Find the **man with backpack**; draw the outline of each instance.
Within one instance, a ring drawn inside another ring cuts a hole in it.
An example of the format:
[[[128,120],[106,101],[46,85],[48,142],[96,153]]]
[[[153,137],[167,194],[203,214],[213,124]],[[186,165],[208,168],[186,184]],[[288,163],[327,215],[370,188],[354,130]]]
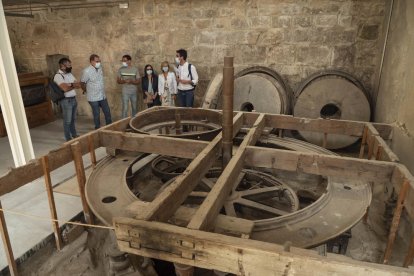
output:
[[[194,94],[195,88],[198,82],[198,76],[197,71],[194,65],[190,64],[186,61],[187,59],[187,51],[183,49],[176,50],[176,56],[175,60],[178,65],[176,72],[177,74],[178,92],[177,96],[178,96],[179,103],[181,107],[193,107],[194,99]]]
[[[54,84],[55,82],[64,93],[64,97],[58,101],[62,108],[63,120],[64,134],[66,141],[68,141],[79,136],[77,133],[75,126],[77,108],[76,93],[75,88],[81,88],[80,83],[81,82],[77,82],[75,78],[71,72],[72,68],[71,61],[67,58],[61,58],[59,61],[59,68],[60,68],[53,78]]]

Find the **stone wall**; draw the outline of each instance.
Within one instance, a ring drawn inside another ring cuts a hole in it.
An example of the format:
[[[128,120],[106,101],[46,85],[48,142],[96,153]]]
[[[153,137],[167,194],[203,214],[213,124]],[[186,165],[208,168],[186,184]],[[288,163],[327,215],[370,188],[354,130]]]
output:
[[[414,73],[413,67],[414,61],[414,1],[408,0],[395,0],[394,4],[384,61],[384,66],[382,71],[377,103],[375,120],[381,122],[391,123],[395,125],[392,145],[393,151],[398,155],[401,160],[410,170],[414,175],[414,111],[413,107],[414,99],[413,87]]]
[[[155,0],[131,1],[129,9],[120,9],[116,7],[86,9],[82,8],[36,12],[34,19],[7,17],[7,21],[18,71],[47,71],[45,55],[60,53],[69,55],[72,60],[75,74],[78,78],[82,68],[88,66],[88,57],[92,52],[101,55],[105,74],[108,98],[114,115],[120,115],[120,89],[115,80],[121,56],[126,53],[131,54],[134,64],[138,66],[142,74],[144,64],[150,63],[158,69],[162,60],[173,61],[177,48],[186,48],[189,52],[189,61],[197,66],[201,80],[197,90],[198,102],[213,75],[222,69],[223,57],[227,55],[234,55],[236,71],[252,65],[262,65],[271,67],[282,75],[294,90],[302,80],[311,74],[324,69],[343,69],[357,76],[370,92],[374,85],[382,47],[381,36],[383,25],[385,0],[243,0],[201,0],[195,1],[173,0],[167,1]],[[91,114],[85,99],[80,96],[79,114]]]

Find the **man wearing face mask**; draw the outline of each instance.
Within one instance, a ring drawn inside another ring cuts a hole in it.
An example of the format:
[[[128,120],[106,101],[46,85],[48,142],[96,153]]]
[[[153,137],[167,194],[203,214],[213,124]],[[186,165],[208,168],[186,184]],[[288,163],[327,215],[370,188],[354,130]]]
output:
[[[90,66],[84,69],[81,79],[81,84],[84,91],[86,91],[88,101],[92,109],[94,119],[95,129],[100,128],[100,107],[103,112],[105,117],[105,121],[107,125],[112,123],[111,115],[110,110],[105,93],[104,81],[103,76],[103,72],[101,66],[101,61],[99,56],[93,53],[90,57]]]
[[[198,76],[197,71],[194,65],[187,63],[187,51],[183,49],[176,50],[176,56],[175,60],[178,65],[177,73],[178,93],[178,98],[180,106],[185,107],[193,107],[195,86],[197,85],[198,81]]]
[[[55,75],[53,80],[64,92],[65,97],[59,103],[62,109],[63,123],[64,130],[64,134],[66,141],[68,141],[79,136],[78,135],[75,126],[77,106],[76,96],[76,92],[75,88],[81,88],[80,83],[75,81],[76,80],[72,73],[71,74],[72,68],[71,61],[67,58],[61,58],[59,61],[59,70]]]
[[[118,71],[117,83],[122,85],[122,118],[128,117],[128,107],[130,101],[131,103],[131,117],[135,116],[137,112],[137,85],[140,81],[140,76],[137,68],[131,65],[131,55],[124,55],[122,58],[122,67]]]

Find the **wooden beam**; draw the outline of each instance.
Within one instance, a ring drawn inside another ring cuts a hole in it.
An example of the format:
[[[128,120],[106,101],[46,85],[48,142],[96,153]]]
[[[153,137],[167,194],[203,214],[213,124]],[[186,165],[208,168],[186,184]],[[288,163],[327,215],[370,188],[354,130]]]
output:
[[[92,135],[88,135],[88,141],[90,156],[92,167],[95,168],[97,163],[96,159],[95,148],[94,140]]]
[[[240,218],[223,215],[219,214],[214,222],[214,232],[228,235],[242,237],[246,237],[250,236],[254,226],[254,222],[253,221]],[[194,215],[197,209],[183,206],[180,206],[177,210],[175,214],[169,219],[169,222],[175,225],[180,226],[186,226]],[[126,210],[129,215],[135,217],[144,209],[149,207],[150,202],[145,202],[137,200],[128,206]]]
[[[367,122],[343,120],[323,119],[319,118],[315,119],[294,117],[290,115],[270,114],[266,114],[267,118],[266,127],[271,127],[280,129],[301,130],[332,134],[340,134],[358,137],[362,137],[364,128]],[[377,130],[380,136],[389,141],[392,131],[392,126],[387,124],[371,123]],[[244,119],[245,125],[250,126],[254,123],[260,113],[246,112],[244,114],[245,118]]]
[[[50,174],[50,170],[49,166],[48,157],[47,156],[43,156],[41,160],[42,160],[42,164],[44,175],[45,183],[45,187],[47,192],[50,211],[51,212],[52,224],[54,232],[55,240],[57,248],[60,251],[63,247],[63,245],[62,238],[59,226],[57,214],[54,197],[53,193],[53,189]]]
[[[224,203],[231,191],[232,187],[236,184],[235,182],[239,175],[244,165],[244,156],[247,145],[254,145],[258,140],[265,125],[265,114],[260,114],[255,123],[248,133],[232,158],[225,168],[210,192],[201,205],[187,227],[191,229],[209,230],[212,226]]]
[[[360,149],[359,156],[360,159],[364,158],[365,150],[365,146],[367,143],[367,139],[368,131],[367,127],[364,127],[363,135],[362,137]]]
[[[319,256],[316,252],[292,247],[289,252],[284,251],[283,246],[254,240],[237,238],[203,231],[188,229],[168,224],[156,222],[141,221],[125,218],[115,218],[114,223],[117,240],[120,250],[134,254],[207,269],[213,269],[238,275],[304,275],[330,275],[334,272],[339,275],[349,276],[362,275],[373,275],[377,276],[394,275],[412,275],[409,269],[400,268],[355,261],[348,258],[335,258]]]
[[[395,209],[389,234],[387,244],[384,255],[383,263],[387,265],[391,256],[394,243],[398,229],[401,216],[403,207],[404,207],[404,202],[410,186],[408,180],[405,180],[399,193]]]
[[[161,136],[133,133],[125,133],[107,130],[99,131],[101,145],[105,147],[109,147],[117,149],[140,152],[151,153],[193,159],[209,144],[209,142]]]
[[[7,227],[3,211],[0,211],[0,232],[4,247],[8,265],[9,267],[10,274],[13,276],[18,275],[16,262],[15,261],[13,251],[11,245]],[[2,206],[0,201],[0,209],[2,209]]]
[[[394,164],[388,162],[364,160],[346,157],[296,152],[283,150],[250,146],[246,148],[245,166],[272,168],[290,171],[296,171],[318,175],[331,176],[337,176],[363,179],[373,181],[385,181],[390,180],[394,169]]]
[[[99,131],[102,130],[122,131],[122,132],[126,130],[128,128],[131,117],[128,117],[114,122],[99,129]]]
[[[0,178],[0,196],[13,191],[22,186],[43,176],[43,171],[41,163],[41,157],[36,159],[32,160],[27,164],[17,168],[13,168]],[[47,154],[49,161],[50,172],[72,161],[73,159],[70,147],[71,141],[66,143],[61,147],[51,151]],[[89,141],[85,135],[75,139],[79,144],[80,142],[82,155],[89,152]],[[96,148],[100,147],[100,144],[97,130],[87,135],[92,135],[94,142]]]
[[[75,166],[79,189],[82,204],[85,218],[88,224],[92,224],[94,223],[93,216],[92,212],[91,212],[85,196],[85,189],[86,179],[82,156],[81,147],[80,143],[77,142],[73,144],[72,143],[71,148],[74,162]]]
[[[149,207],[139,212],[137,218],[141,219],[150,220],[166,221],[175,213],[178,208],[185,200],[189,194],[199,182],[200,180],[210,168],[221,152],[221,147],[222,135],[220,132],[197,156],[189,165],[184,172],[180,175],[168,186],[150,203]]]

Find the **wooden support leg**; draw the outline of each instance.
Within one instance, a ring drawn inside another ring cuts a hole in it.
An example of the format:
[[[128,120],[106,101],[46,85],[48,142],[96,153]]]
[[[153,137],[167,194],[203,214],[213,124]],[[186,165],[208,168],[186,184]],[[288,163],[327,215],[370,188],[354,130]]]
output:
[[[81,144],[78,142],[74,142],[76,143],[71,144],[71,148],[75,165],[80,194],[81,199],[84,213],[85,219],[89,224],[93,224],[93,219],[92,214],[87,203],[85,195],[85,187],[86,179],[83,161],[82,158]]]
[[[14,257],[11,245],[7,228],[5,220],[3,211],[1,211],[0,214],[0,230],[3,243],[9,267],[10,272],[11,276],[18,275],[17,270],[17,266]],[[1,201],[0,203],[0,208],[2,208]]]
[[[325,148],[327,147],[327,138],[328,134],[326,133],[324,133],[323,139],[323,143],[322,147]]]
[[[88,143],[90,155],[91,162],[94,169],[96,166],[96,158],[94,142],[93,137],[94,136],[90,135],[88,137]]]
[[[363,134],[361,142],[361,144],[359,157],[361,160],[364,156],[365,147],[367,139],[368,129],[367,127],[364,127]]]
[[[392,250],[395,240],[400,220],[405,198],[407,194],[409,188],[409,184],[408,180],[404,180],[404,182],[401,188],[397,201],[396,207],[394,211],[394,214],[388,239],[387,244],[385,251],[383,263],[387,265],[391,256]]]
[[[54,197],[50,174],[50,170],[49,165],[48,156],[44,156],[41,158],[45,181],[45,185],[48,196],[49,207],[50,209],[52,220],[53,218],[52,224],[54,231],[55,239],[57,248],[59,251],[63,248],[63,244],[60,231],[59,224],[57,221],[57,214]]]
[[[414,235],[411,240],[410,246],[407,254],[405,258],[403,266],[406,267],[412,265],[414,257]]]
[[[373,136],[370,136],[372,137],[367,140],[368,148],[368,154],[367,159],[370,160],[371,160],[374,152],[374,148],[375,140]]]

